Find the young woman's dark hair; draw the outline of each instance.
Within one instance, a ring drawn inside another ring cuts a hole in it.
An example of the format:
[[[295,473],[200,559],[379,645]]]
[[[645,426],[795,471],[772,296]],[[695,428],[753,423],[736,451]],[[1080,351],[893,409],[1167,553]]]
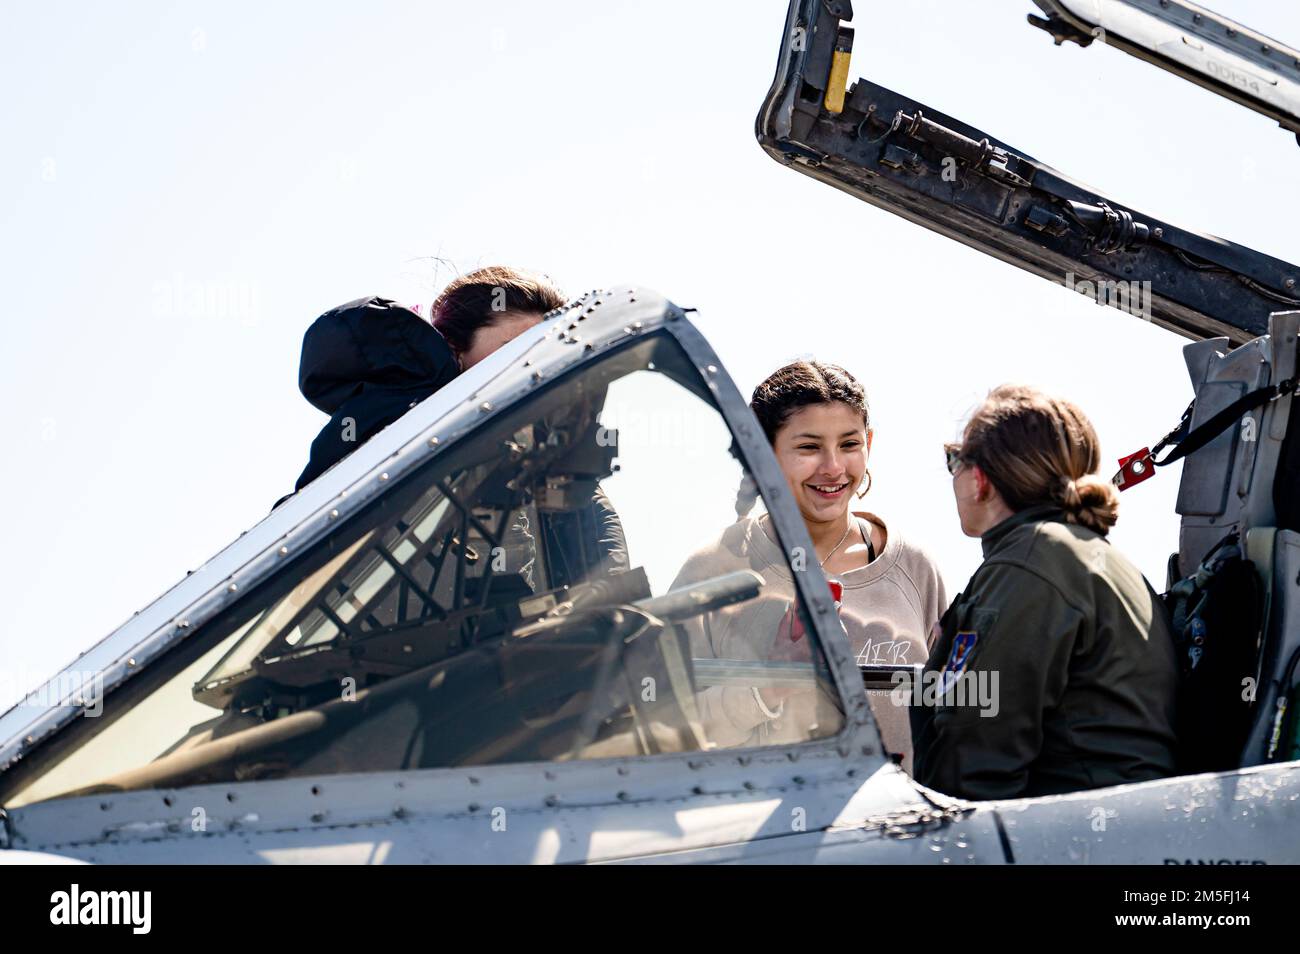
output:
[[[758,386],[753,393],[750,405],[770,443],[774,441],[776,433],[794,412],[806,406],[836,402],[843,403],[862,413],[865,428],[870,429],[869,406],[865,389],[851,374],[841,367],[817,361],[799,360],[783,367],[774,372]]]
[[[566,300],[562,292],[544,277],[506,266],[489,266],[460,276],[449,283],[432,305],[431,322],[458,355],[470,350],[476,332],[511,314],[528,313],[543,314],[564,305]]]

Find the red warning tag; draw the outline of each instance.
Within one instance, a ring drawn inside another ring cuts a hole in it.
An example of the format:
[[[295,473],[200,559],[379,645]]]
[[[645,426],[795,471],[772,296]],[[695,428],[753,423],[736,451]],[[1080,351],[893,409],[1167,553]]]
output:
[[[1120,469],[1111,481],[1122,491],[1127,489],[1152,477],[1155,473],[1155,467],[1149,448],[1144,447],[1140,451],[1119,459]]]

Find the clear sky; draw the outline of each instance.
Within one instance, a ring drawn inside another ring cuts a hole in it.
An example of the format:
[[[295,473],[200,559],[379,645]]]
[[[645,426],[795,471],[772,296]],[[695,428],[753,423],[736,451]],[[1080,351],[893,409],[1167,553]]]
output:
[[[1191,398],[1177,337],[978,254],[778,166],[753,141],[753,119],[774,71],[786,0],[538,3],[6,3],[0,13],[0,247],[6,307],[0,385],[7,427],[0,491],[5,517],[0,573],[7,585],[0,644],[0,706],[67,663],[263,516],[304,466],[308,443],[325,420],[295,389],[301,334],[317,313],[368,293],[427,303],[454,272],[497,261],[545,270],[569,292],[632,281],[699,309],[699,323],[744,393],[788,358],[809,353],[844,364],[868,386],[876,431],[869,508],[934,552],[954,594],[979,562],[979,542],[960,535],[939,448],[986,389],[1009,379],[1039,384],[1079,401],[1099,429],[1109,476],[1115,458],[1162,436]],[[1024,22],[1030,0],[858,2],[852,72],[911,95],[1145,212],[1294,261],[1299,147],[1273,123],[1108,47],[1059,47]],[[1176,468],[1125,495],[1114,539],[1160,589],[1166,555],[1177,546]],[[1300,41],[1300,7],[1289,0],[1210,0],[1216,10],[1293,45]]]

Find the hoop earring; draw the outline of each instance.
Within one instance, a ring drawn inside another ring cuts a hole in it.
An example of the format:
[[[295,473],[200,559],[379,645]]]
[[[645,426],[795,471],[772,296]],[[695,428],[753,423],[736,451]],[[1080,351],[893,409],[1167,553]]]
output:
[[[870,490],[872,483],[872,478],[869,469],[864,468],[865,474],[866,486],[859,490],[856,495],[857,499],[862,499]]]

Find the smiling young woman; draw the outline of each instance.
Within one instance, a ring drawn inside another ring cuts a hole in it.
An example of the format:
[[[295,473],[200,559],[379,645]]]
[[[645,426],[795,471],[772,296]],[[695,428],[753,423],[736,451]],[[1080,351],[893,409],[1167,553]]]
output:
[[[946,607],[946,593],[935,562],[874,513],[853,510],[853,501],[871,489],[868,462],[873,435],[865,390],[845,369],[822,362],[798,361],[776,371],[756,388],[750,404],[773,449],[817,551],[803,562],[817,561],[828,578],[842,585],[841,617],[859,663],[924,664],[929,633]],[[682,572],[681,580],[703,579],[735,568],[736,560],[764,575],[773,591],[790,582],[787,566],[801,566],[797,553],[787,562],[767,515],[745,517],[726,531],[718,544],[695,555]],[[767,733],[780,732],[783,713],[798,705],[794,690],[765,687],[751,693],[718,689],[714,733],[752,734],[747,741],[756,745]],[[712,625],[707,638],[696,639],[696,655],[781,661],[796,659],[797,645],[758,625]],[[910,772],[912,749],[908,710],[884,692],[871,692],[870,702],[887,751],[900,757]],[[711,710],[707,697],[701,707]]]

